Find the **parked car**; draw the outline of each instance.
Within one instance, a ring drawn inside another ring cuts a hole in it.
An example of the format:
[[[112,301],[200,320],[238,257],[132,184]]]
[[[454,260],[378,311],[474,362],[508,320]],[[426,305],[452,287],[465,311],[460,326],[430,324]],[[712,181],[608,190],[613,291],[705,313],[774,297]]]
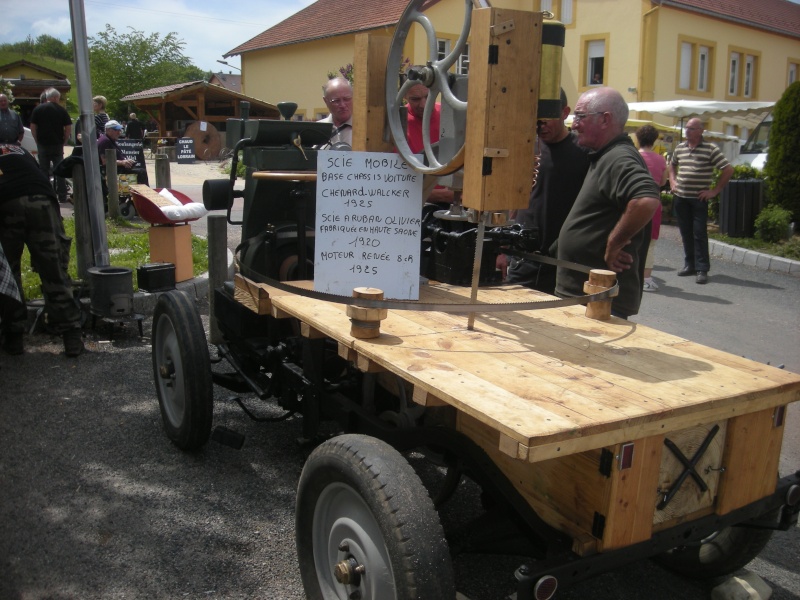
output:
[[[757,169],[763,169],[766,162],[769,144],[769,137],[772,121],[771,112],[758,124],[742,147],[734,165],[749,165]]]

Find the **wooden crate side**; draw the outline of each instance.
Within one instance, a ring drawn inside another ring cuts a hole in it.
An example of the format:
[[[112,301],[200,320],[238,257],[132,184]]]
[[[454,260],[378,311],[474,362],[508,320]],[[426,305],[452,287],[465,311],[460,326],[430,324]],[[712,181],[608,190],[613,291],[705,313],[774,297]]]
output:
[[[553,527],[573,537],[573,551],[581,555],[597,552],[598,542],[591,534],[595,512],[604,513],[607,491],[610,481],[599,472],[600,449],[537,463],[531,463],[511,457],[500,451],[500,435],[498,431],[470,416],[459,411],[456,422],[456,429],[465,434],[485,451],[541,518]]]
[[[780,455],[785,424],[777,427],[774,424],[775,407],[765,410],[736,417],[729,420],[723,462],[725,471],[721,478],[717,504],[717,514],[725,514],[774,492],[777,483]]]
[[[473,10],[470,47],[471,54],[467,117],[463,205],[483,211],[500,211],[527,207],[533,174],[535,128],[539,81],[541,46],[542,17],[541,13],[492,8]],[[485,174],[485,164],[491,162],[491,174]]]

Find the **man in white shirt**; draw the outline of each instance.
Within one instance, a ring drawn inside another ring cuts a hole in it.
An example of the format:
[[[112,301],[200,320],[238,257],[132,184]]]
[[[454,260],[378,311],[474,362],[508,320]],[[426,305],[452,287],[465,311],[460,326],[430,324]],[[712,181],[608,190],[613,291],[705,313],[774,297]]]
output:
[[[348,80],[342,77],[337,77],[328,81],[323,87],[323,100],[331,114],[319,122],[333,123],[333,129],[331,137],[321,148],[326,149],[338,143],[345,143],[352,147],[352,117],[353,95],[352,87]]]

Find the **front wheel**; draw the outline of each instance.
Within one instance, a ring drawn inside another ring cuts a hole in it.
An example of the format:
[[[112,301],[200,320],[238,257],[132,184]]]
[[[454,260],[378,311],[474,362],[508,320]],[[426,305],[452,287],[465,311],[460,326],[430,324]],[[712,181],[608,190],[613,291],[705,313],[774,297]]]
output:
[[[439,519],[427,491],[407,461],[393,448],[380,440],[360,435],[344,435],[325,442],[313,451],[305,465],[299,481],[296,512],[296,542],[302,580],[307,598],[315,600],[341,600],[357,597],[366,600],[450,600],[456,597],[451,559]]]
[[[208,348],[202,322],[194,302],[184,292],[174,291],[162,295],[159,299],[153,314],[152,349],[152,361],[157,393],[165,431],[170,440],[183,450],[196,450],[203,446],[210,436],[213,412],[213,386]]]

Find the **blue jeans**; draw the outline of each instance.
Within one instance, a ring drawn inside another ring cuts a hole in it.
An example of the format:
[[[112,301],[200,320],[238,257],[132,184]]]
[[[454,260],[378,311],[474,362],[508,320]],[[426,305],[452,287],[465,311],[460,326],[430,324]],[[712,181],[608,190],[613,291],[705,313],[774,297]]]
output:
[[[684,263],[686,267],[699,271],[710,271],[710,264],[707,229],[708,203],[694,198],[689,198],[674,196],[674,206],[684,250]]]

